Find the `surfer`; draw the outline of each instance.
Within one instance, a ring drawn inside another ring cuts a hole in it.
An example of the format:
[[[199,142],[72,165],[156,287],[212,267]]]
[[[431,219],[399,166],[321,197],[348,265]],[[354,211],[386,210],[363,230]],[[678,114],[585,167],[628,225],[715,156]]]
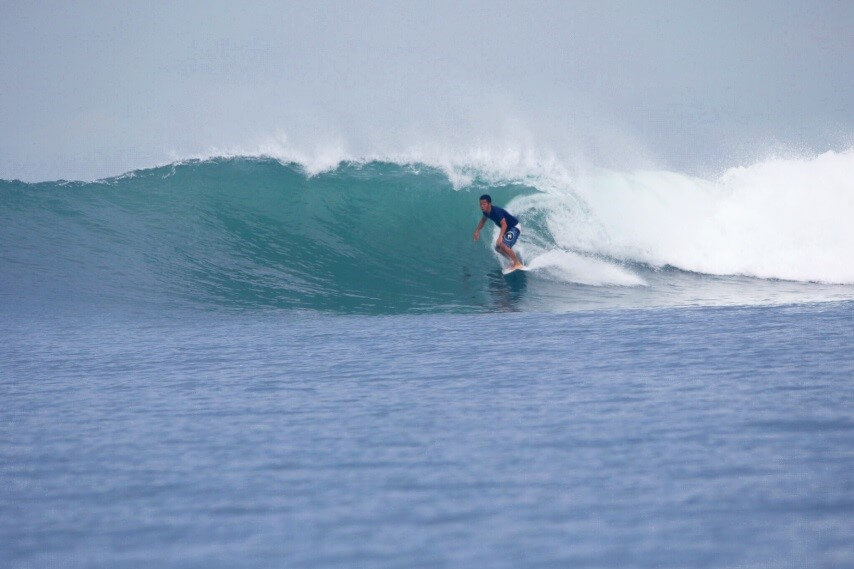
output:
[[[518,226],[518,219],[500,207],[492,205],[491,195],[485,194],[479,197],[480,207],[483,215],[474,232],[474,241],[478,241],[482,229],[488,218],[501,228],[494,249],[510,260],[512,264],[509,270],[513,271],[524,267],[512,250],[520,234],[520,230]]]

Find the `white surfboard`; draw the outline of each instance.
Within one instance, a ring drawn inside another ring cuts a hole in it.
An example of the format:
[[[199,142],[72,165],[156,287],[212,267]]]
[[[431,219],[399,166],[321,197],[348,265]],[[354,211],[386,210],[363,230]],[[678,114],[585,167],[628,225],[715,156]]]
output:
[[[515,268],[511,267],[510,267],[502,269],[502,273],[505,275],[508,275],[513,273],[517,271],[530,271],[529,267],[523,265]]]

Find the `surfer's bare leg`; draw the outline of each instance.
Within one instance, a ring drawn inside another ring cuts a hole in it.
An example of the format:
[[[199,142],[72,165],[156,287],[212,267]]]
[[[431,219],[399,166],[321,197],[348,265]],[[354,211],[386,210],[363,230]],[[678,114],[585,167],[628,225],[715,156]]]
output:
[[[512,262],[512,267],[514,268],[522,266],[522,263],[520,262],[511,248],[502,243],[498,243],[495,248],[498,252],[507,258]]]

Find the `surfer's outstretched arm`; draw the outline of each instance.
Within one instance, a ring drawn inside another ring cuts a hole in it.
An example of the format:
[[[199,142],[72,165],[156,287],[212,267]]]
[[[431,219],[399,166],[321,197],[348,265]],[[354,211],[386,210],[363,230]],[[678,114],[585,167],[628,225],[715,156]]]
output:
[[[486,217],[482,217],[476,228],[474,232],[474,241],[478,241],[480,236],[480,233],[485,223],[486,219]]]

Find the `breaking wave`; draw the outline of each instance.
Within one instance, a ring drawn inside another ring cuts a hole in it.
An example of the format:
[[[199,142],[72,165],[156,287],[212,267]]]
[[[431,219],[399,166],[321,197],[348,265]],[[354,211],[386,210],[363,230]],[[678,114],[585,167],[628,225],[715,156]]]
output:
[[[808,158],[771,160],[729,170],[713,180],[660,171],[631,172],[587,171],[573,174],[553,163],[498,168],[494,162],[428,164],[406,159],[343,161],[322,170],[271,157],[238,157],[185,161],[95,182],[0,182],[0,293],[6,306],[38,302],[134,303],[302,309],[339,312],[394,313],[510,309],[549,310],[602,304],[602,299],[617,298],[633,305],[717,301],[710,288],[728,287],[727,302],[752,302],[784,289],[814,299],[854,298],[854,150]],[[480,216],[476,196],[486,192],[521,219],[523,230],[517,249],[532,271],[505,279],[488,237],[474,244],[471,233]]]

